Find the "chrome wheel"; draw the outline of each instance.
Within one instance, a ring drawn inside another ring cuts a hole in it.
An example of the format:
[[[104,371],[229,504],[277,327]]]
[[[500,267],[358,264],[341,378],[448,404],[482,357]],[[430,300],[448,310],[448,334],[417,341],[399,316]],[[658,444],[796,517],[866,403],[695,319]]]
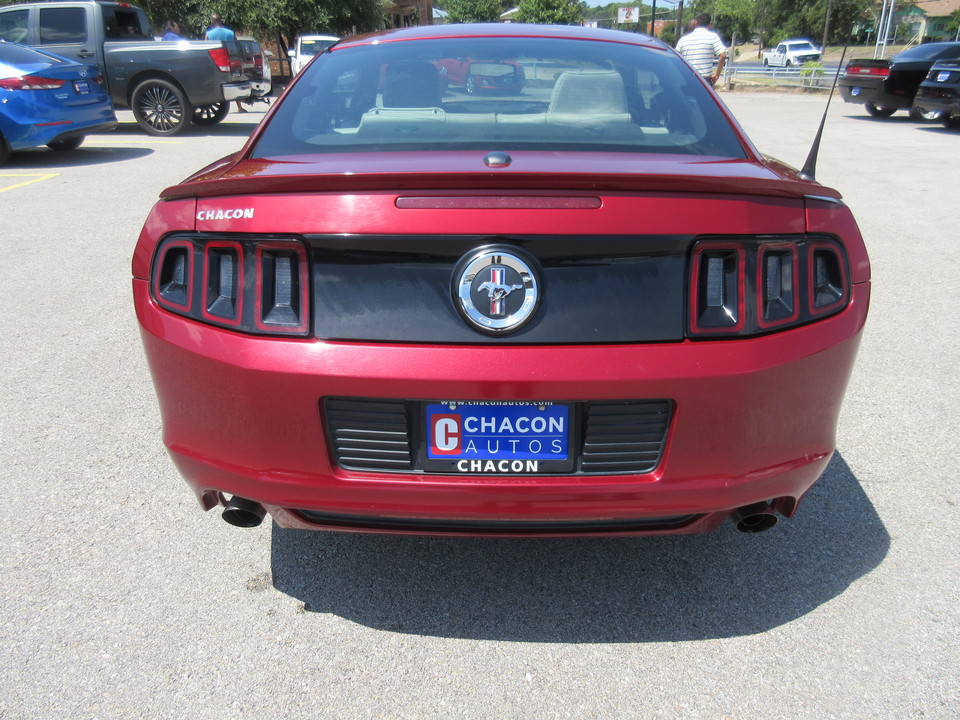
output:
[[[139,125],[149,134],[163,136],[175,135],[184,129],[192,116],[192,111],[184,93],[173,84],[162,80],[148,80],[138,85],[132,96],[131,108]]]
[[[228,115],[230,108],[229,103],[225,101],[210,105],[200,106],[194,109],[192,120],[194,124],[202,126],[210,126],[218,124]]]

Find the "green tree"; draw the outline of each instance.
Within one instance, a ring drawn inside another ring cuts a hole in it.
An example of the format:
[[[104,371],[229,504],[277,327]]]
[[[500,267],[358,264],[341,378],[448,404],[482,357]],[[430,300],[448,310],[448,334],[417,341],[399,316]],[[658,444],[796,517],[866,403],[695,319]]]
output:
[[[506,0],[444,0],[442,7],[448,14],[447,21],[451,23],[462,23],[495,22],[507,8]]]
[[[147,12],[156,28],[161,27],[166,20],[172,19],[178,22],[185,37],[202,38],[213,12],[221,13],[227,25],[236,31],[249,34],[259,39],[279,38],[282,47],[290,47],[298,34],[316,32],[327,32],[341,36],[383,28],[387,0],[140,0],[140,5]]]
[[[947,34],[955,37],[960,29],[960,9],[953,11],[949,17],[946,27]]]
[[[517,22],[531,23],[575,25],[581,24],[584,18],[584,4],[579,0],[520,0],[516,17]]]

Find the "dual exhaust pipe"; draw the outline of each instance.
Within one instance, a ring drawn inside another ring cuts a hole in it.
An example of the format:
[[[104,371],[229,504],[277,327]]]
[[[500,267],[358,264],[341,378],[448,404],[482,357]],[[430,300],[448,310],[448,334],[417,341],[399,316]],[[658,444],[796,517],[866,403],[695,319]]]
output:
[[[226,504],[222,514],[222,519],[233,526],[244,528],[251,528],[259,526],[264,518],[266,511],[262,505],[254,501],[234,495]]]
[[[731,515],[731,519],[734,523],[737,530],[746,533],[759,533],[773,528],[778,523],[778,518],[772,504],[767,502],[762,502],[738,508]]]

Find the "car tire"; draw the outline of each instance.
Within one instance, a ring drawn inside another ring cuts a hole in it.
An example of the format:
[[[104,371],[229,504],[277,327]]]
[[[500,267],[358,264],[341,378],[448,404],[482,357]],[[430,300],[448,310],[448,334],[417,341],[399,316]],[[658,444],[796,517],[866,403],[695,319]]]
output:
[[[230,103],[224,100],[223,102],[200,106],[194,109],[192,120],[194,124],[201,126],[212,126],[220,123],[226,118],[230,110]]]
[[[68,139],[52,141],[46,145],[51,149],[60,152],[73,151],[80,147],[86,137],[82,136],[77,136]]]
[[[866,112],[873,117],[880,118],[886,118],[891,116],[896,112],[896,108],[881,107],[871,102],[867,102],[865,105]]]
[[[181,133],[192,120],[193,110],[184,92],[171,82],[159,79],[149,79],[139,84],[134,90],[131,96],[131,108],[137,122],[146,133],[158,136],[171,136]]]
[[[924,122],[932,122],[940,120],[943,114],[942,111],[933,110],[929,111],[922,111],[915,108],[910,110],[910,115],[912,119]]]
[[[0,133],[0,165],[5,164],[9,159],[11,155],[11,151],[9,146],[7,142],[2,133]]]
[[[944,112],[941,116],[940,120],[945,128],[960,130],[960,115],[948,112]]]

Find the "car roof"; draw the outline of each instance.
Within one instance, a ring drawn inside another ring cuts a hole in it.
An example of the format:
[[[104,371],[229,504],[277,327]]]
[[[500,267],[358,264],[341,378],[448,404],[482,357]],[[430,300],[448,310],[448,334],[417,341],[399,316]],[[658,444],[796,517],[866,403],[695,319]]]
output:
[[[532,37],[589,40],[624,43],[639,46],[665,49],[669,46],[656,39],[646,35],[615,30],[558,25],[541,25],[510,23],[470,23],[462,24],[419,26],[388,30],[342,39],[336,49],[342,49],[353,46],[410,40],[458,38],[505,37]]]

